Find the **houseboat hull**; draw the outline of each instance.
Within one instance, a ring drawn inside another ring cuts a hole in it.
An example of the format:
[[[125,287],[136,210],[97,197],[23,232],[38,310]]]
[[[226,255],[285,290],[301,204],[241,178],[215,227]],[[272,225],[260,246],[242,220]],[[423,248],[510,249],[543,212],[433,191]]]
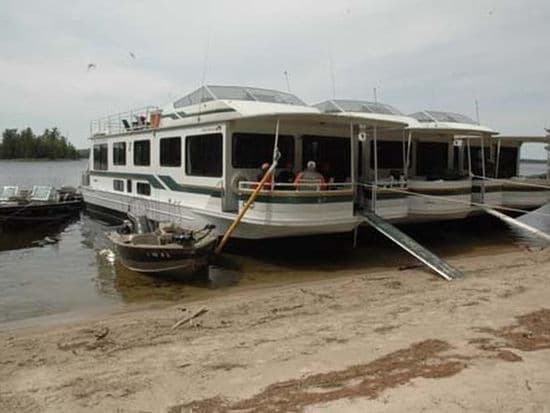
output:
[[[353,208],[351,199],[341,203],[320,201],[312,204],[311,198],[302,204],[292,203],[272,203],[265,200],[256,201],[234,233],[234,238],[253,239],[277,238],[352,232],[363,220],[353,215]],[[236,217],[236,213],[220,212],[220,199],[211,199],[206,195],[202,195],[204,207],[193,208],[176,203],[171,203],[158,200],[141,200],[127,195],[92,189],[88,187],[81,187],[87,209],[115,220],[123,220],[127,213],[139,209],[138,213],[145,213],[150,220],[158,222],[172,221],[192,229],[198,229],[204,227],[207,223],[215,225],[214,234],[222,236],[229,227]],[[342,211],[348,212],[342,217]],[[324,197],[320,193],[317,197]]]
[[[83,206],[82,200],[74,200],[72,201],[66,201],[51,203],[42,203],[22,205],[0,205],[0,224],[5,225],[14,225],[18,226],[25,225],[33,225],[54,222],[59,222],[79,214]]]
[[[411,195],[409,197],[409,213],[408,220],[412,222],[461,219],[465,218],[472,212],[471,201],[472,184],[470,180],[458,180],[454,181],[440,180],[432,181],[411,179],[408,183],[408,189]]]

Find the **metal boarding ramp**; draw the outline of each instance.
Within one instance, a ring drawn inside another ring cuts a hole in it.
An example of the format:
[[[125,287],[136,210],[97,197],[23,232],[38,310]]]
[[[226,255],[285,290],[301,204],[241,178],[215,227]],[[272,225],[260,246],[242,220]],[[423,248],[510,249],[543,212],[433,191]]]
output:
[[[360,211],[361,214],[367,223],[398,245],[445,279],[449,281],[463,278],[463,274],[458,270],[430,251],[393,225],[386,221],[378,215],[374,213],[366,211]]]

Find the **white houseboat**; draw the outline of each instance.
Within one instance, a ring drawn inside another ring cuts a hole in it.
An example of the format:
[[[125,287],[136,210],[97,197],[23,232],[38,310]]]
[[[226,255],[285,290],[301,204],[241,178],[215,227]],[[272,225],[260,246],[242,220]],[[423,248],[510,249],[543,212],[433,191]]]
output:
[[[406,125],[399,120],[381,119],[377,117],[327,114],[307,105],[291,94],[259,88],[222,86],[203,86],[194,92],[162,108],[149,108],[112,116],[92,122],[90,131],[92,147],[89,169],[83,177],[82,193],[88,208],[113,215],[125,215],[128,211],[146,215],[154,221],[173,221],[191,228],[199,228],[208,223],[216,225],[217,234],[223,234],[236,216],[242,203],[255,188],[261,164],[272,161],[277,146],[280,156],[273,181],[262,191],[233,236],[254,239],[344,232],[353,230],[361,221],[354,213],[358,136],[362,133],[372,134],[372,130],[401,129]],[[314,160],[322,171],[333,178],[327,184],[295,187],[287,177],[302,171],[309,160]],[[285,182],[280,182],[277,175],[286,172]]]
[[[491,129],[480,125],[463,115],[438,111],[423,111],[407,116],[392,106],[379,103],[356,100],[333,99],[316,105],[323,113],[339,113],[346,116],[353,115],[389,121],[406,122],[406,130],[394,128],[368,135],[365,141],[361,143],[359,150],[362,159],[358,182],[365,186],[363,206],[392,221],[405,222],[443,220],[464,218],[476,210],[469,203],[474,202],[500,203],[500,185],[471,179],[477,175],[483,175],[491,155],[489,138],[497,133]]]

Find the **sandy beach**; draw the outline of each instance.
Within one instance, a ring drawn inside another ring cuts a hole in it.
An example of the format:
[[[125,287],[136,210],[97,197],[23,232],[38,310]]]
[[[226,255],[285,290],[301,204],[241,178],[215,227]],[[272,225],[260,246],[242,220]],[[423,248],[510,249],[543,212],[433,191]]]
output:
[[[550,401],[550,250],[525,250],[472,257],[453,258],[449,261],[465,273],[464,281],[446,282],[422,268],[373,272],[366,268],[338,278],[295,283],[228,293],[209,300],[177,304],[162,308],[133,308],[77,322],[4,330],[0,334],[0,412],[173,412],[333,412],[461,411],[498,412],[544,412]]]

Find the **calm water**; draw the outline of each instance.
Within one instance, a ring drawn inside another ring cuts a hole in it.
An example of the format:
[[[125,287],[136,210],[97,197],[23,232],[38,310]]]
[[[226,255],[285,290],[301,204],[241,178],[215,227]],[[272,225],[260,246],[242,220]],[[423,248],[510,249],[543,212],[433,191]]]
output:
[[[52,227],[39,227],[26,231],[0,231],[0,323],[51,315],[81,314],[89,311],[122,307],[129,303],[154,303],[210,297],[236,290],[280,283],[338,276],[350,271],[373,272],[382,267],[397,267],[413,263],[412,259],[373,231],[365,230],[360,233],[359,246],[353,250],[350,235],[287,240],[283,241],[241,242],[232,244],[223,260],[210,268],[205,280],[192,284],[181,284],[162,281],[129,271],[113,260],[104,233],[110,229],[108,224],[83,215],[80,219]],[[457,255],[475,255],[505,249],[513,249],[518,236],[499,222],[485,218],[466,225],[462,222],[407,226],[406,231],[426,246],[447,257]],[[47,162],[11,162],[0,162],[0,186],[10,184],[29,186],[33,184],[78,185],[81,171],[86,168],[87,161]]]

